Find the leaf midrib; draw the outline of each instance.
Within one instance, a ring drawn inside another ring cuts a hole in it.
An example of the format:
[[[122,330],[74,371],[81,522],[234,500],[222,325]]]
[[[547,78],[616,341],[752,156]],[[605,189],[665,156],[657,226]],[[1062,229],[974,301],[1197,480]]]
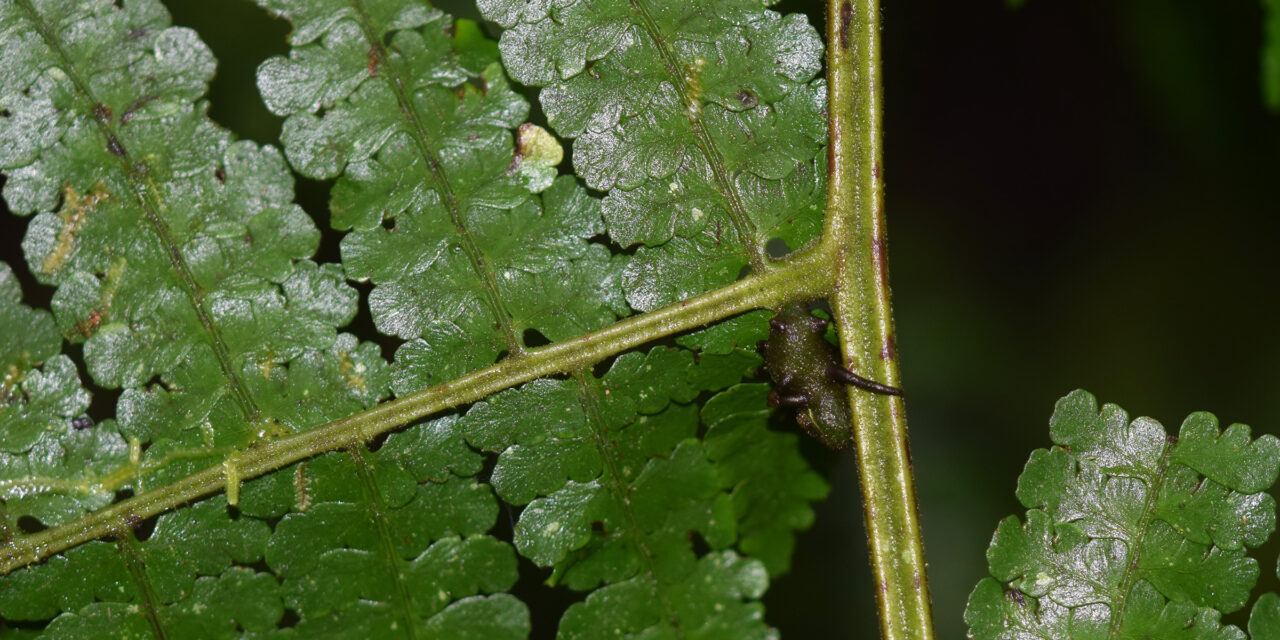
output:
[[[685,638],[685,631],[679,621],[664,584],[656,576],[653,554],[646,542],[632,503],[627,497],[630,488],[619,466],[619,455],[614,441],[607,437],[605,422],[600,410],[597,387],[588,379],[588,370],[580,369],[573,374],[580,403],[584,410],[592,439],[605,464],[604,474],[608,491],[626,520],[626,535],[639,552],[644,564],[643,574],[653,585],[663,610],[663,621],[674,630],[679,638]]]
[[[1111,617],[1107,638],[1114,639],[1121,637],[1121,630],[1125,612],[1130,600],[1128,596],[1138,580],[1141,543],[1151,532],[1151,528],[1155,521],[1156,504],[1168,470],[1169,462],[1174,446],[1166,441],[1162,448],[1154,477],[1149,480],[1149,487],[1139,519],[1135,528],[1139,534],[1136,539],[1125,541],[1129,546],[1130,559],[1122,574],[1121,579],[1115,591],[1115,599],[1118,603]]]
[[[830,266],[835,246],[825,243],[797,252],[764,273],[755,273],[724,287],[650,312],[634,315],[592,332],[528,351],[520,358],[505,358],[495,364],[443,383],[297,434],[266,441],[239,452],[236,463],[238,479],[247,480],[315,456],[362,443],[440,411],[477,401],[502,390],[549,375],[573,373],[611,356],[659,338],[687,331],[748,311],[774,307],[789,300],[818,298],[829,293],[832,276]],[[216,464],[63,525],[14,539],[0,548],[0,576],[79,544],[130,530],[131,524],[224,489],[228,483],[221,465]]]
[[[107,144],[115,144],[120,151],[118,157],[146,220],[162,244],[183,291],[192,305],[202,327],[209,337],[209,341],[223,376],[239,409],[250,424],[257,424],[261,417],[261,412],[236,372],[229,349],[208,308],[203,289],[197,282],[161,212],[165,207],[152,180],[147,177],[150,172],[144,169],[145,162],[134,160],[109,121],[104,118],[91,117]],[[65,73],[72,82],[81,98],[82,108],[87,105],[85,111],[92,112],[94,105],[102,104],[81,76],[74,62],[30,0],[17,0],[44,42],[58,57]]]
[[[669,41],[651,14],[645,0],[629,0],[632,10],[640,19],[641,26],[653,42],[661,57],[665,68],[683,103],[683,112],[690,124],[698,147],[711,169],[718,189],[729,205],[727,209],[730,220],[746,252],[752,270],[758,272],[766,268],[768,261],[764,246],[760,241],[758,230],[751,219],[726,166],[724,156],[706,128],[702,120],[699,100],[689,88],[681,71],[679,61]]]
[[[411,592],[405,580],[403,569],[404,561],[396,551],[385,511],[386,507],[368,461],[365,457],[366,449],[359,445],[351,447],[348,451],[362,488],[362,494],[366,502],[367,512],[372,521],[377,532],[376,549],[375,553],[383,556],[384,567],[393,586],[392,607],[404,628],[404,637],[414,640],[418,637],[416,616],[413,609]]]
[[[351,5],[359,18],[360,27],[368,45],[374,50],[380,63],[378,69],[386,71],[387,83],[396,99],[397,104],[420,156],[428,166],[435,188],[447,208],[452,223],[475,276],[482,282],[483,299],[499,330],[510,354],[519,355],[525,353],[525,346],[513,327],[512,316],[498,290],[496,279],[487,265],[484,255],[467,226],[460,204],[436,149],[405,89],[406,82],[397,65],[390,64],[390,58],[360,0],[352,0]]]

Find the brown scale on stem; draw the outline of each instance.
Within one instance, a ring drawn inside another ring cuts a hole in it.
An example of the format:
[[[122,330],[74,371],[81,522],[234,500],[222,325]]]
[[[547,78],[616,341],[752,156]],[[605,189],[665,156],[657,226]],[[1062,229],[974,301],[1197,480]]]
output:
[[[805,431],[831,449],[841,450],[853,443],[852,414],[844,386],[851,385],[875,393],[890,395],[902,395],[900,389],[869,380],[850,371],[841,365],[839,353],[833,345],[825,339],[827,321],[812,315],[803,304],[795,303],[785,307],[770,320],[769,339],[759,345],[764,354],[765,366],[776,385],[767,398],[770,407],[785,406],[794,408],[797,421]]]

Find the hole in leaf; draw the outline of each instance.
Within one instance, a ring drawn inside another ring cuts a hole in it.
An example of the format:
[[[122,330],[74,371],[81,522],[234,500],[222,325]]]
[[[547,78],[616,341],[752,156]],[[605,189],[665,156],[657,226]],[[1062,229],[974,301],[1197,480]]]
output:
[[[696,532],[690,532],[689,538],[693,551],[696,556],[701,557],[709,553],[712,549],[703,536]]]
[[[17,519],[17,529],[24,534],[35,534],[48,528],[36,518],[30,515],[23,515]]]
[[[777,259],[785,256],[793,251],[789,246],[786,241],[780,238],[772,238],[765,244],[766,251],[770,258]]]
[[[613,365],[615,361],[620,354],[614,354],[596,363],[592,369],[592,375],[598,378],[603,378],[605,375]]]
[[[751,271],[750,264],[744,264],[740,269],[736,279],[741,280],[748,276]]]
[[[385,443],[391,432],[384,432],[377,435],[373,438],[365,445],[367,450],[371,452],[375,452],[381,448]]]
[[[0,117],[8,118],[12,116],[12,112],[8,109],[6,108],[4,109],[0,109]]]
[[[134,536],[140,541],[147,541],[154,533],[159,516],[154,516],[140,521],[134,528]]]
[[[388,231],[394,232],[396,227],[396,219],[392,217],[387,217],[382,219],[380,226],[384,229]]]
[[[287,628],[296,626],[300,621],[299,615],[293,609],[285,608],[282,616],[280,620],[277,624],[278,627]]]
[[[226,173],[224,168],[221,164],[214,170],[214,176],[218,183],[225,183],[226,179]]]
[[[522,335],[522,341],[527,349],[537,348],[551,343],[552,342],[536,329],[530,328],[524,331]]]

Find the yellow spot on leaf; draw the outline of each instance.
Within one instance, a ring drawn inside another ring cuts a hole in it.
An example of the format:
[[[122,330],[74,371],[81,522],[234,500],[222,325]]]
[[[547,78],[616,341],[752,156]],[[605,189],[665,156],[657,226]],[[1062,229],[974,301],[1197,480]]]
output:
[[[43,258],[40,268],[41,272],[46,274],[54,272],[63,266],[72,253],[77,235],[82,228],[88,215],[100,203],[109,197],[100,181],[88,194],[79,194],[69,185],[64,188],[62,206],[58,213],[63,223],[53,247]]]
[[[367,391],[367,380],[362,374],[365,369],[364,365],[353,362],[349,353],[343,352],[339,354],[339,362],[340,372],[346,382],[347,386],[358,391],[363,392]]]
[[[555,137],[540,126],[530,123],[520,125],[517,136],[519,149],[518,154],[526,161],[533,161],[545,166],[557,166],[562,162],[564,155],[563,148]]]

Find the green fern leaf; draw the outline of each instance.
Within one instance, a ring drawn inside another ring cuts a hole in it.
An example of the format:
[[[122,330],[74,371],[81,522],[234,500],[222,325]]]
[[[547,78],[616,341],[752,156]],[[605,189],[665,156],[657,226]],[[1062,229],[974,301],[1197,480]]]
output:
[[[605,233],[600,204],[569,176],[545,181],[523,167],[542,158],[541,170],[558,162],[559,144],[539,129],[523,123],[528,107],[507,85],[492,48],[482,47],[472,25],[410,3],[342,4],[318,8],[290,2],[266,2],[267,7],[294,20],[293,52],[262,65],[258,83],[273,110],[287,116],[284,139],[291,161],[303,172],[318,178],[336,177],[332,203],[337,228],[350,230],[343,242],[344,266],[351,277],[375,282],[369,304],[380,331],[408,340],[396,353],[397,391],[415,390],[495,361],[501,352],[523,354],[529,329],[557,341],[603,325],[628,312],[620,281],[627,258],[590,239]],[[470,446],[499,454],[490,481],[501,499],[524,508],[515,527],[515,548],[539,565],[553,568],[551,582],[582,590],[634,581],[666,601],[698,566],[689,535],[700,535],[712,549],[727,550],[737,541],[737,522],[751,522],[753,535],[742,547],[761,553],[775,572],[786,571],[793,532],[811,523],[810,503],[827,489],[795,452],[795,440],[763,438],[741,449],[726,445],[713,460],[697,437],[699,421],[693,402],[700,393],[732,386],[760,363],[751,346],[764,326],[756,321],[734,332],[735,344],[712,344],[701,353],[664,348],[620,356],[600,379],[582,370],[563,380],[542,380],[498,394],[471,407],[456,423]],[[821,174],[814,170],[815,142],[800,163],[789,159],[765,192],[816,222],[813,196],[822,190]],[[800,485],[792,491],[764,492],[734,473],[759,472],[749,461],[772,456]],[[741,242],[725,254],[737,261],[723,279],[735,277],[747,253]],[[758,598],[764,584],[740,591],[740,597]],[[687,627],[696,621],[665,616],[666,623]],[[764,416],[764,394],[749,397]]]
[[[9,66],[22,75],[4,89],[11,116],[1,124],[6,129],[23,125],[26,104],[42,103],[55,111],[40,114],[61,126],[57,135],[31,137],[9,160],[5,198],[16,213],[37,213],[23,243],[30,269],[41,281],[58,286],[52,306],[65,337],[83,342],[89,374],[103,387],[124,389],[117,408],[118,430],[146,450],[136,472],[114,474],[112,489],[142,490],[214,463],[259,440],[305,429],[376,403],[386,393],[385,367],[374,348],[334,331],[355,316],[357,297],[337,269],[307,262],[318,241],[318,231],[292,199],[291,179],[278,152],[246,142],[234,142],[203,115],[204,105],[195,103],[213,72],[213,58],[191,30],[167,26],[167,14],[154,2],[62,4],[19,0],[0,4],[0,20],[10,35],[21,30],[26,36],[4,38],[4,51],[30,64]],[[322,379],[327,393],[310,394]]]
[[[603,213],[611,238],[623,245],[643,244],[624,275],[629,303],[639,310],[652,309],[733,281],[744,266],[762,267],[765,241],[776,237],[797,248],[816,233],[825,176],[820,149],[825,140],[825,85],[814,77],[820,69],[822,43],[803,15],[780,16],[757,3],[725,2],[702,4],[626,1],[542,3],[484,0],[479,3],[483,15],[506,28],[500,44],[508,71],[521,83],[544,87],[539,96],[551,126],[574,142],[574,167],[592,189],[608,190]]]
[[[11,620],[42,620],[64,611],[71,612],[54,620],[48,632],[55,637],[113,637],[114,627],[98,626],[114,619],[126,628],[133,626],[161,636],[182,630],[209,627],[188,637],[233,637],[238,621],[227,617],[222,609],[211,607],[210,598],[228,598],[227,589],[234,585],[247,586],[259,599],[254,604],[242,604],[230,610],[244,629],[271,629],[283,613],[276,581],[270,576],[231,566],[232,562],[251,563],[260,560],[270,531],[266,523],[247,518],[227,519],[225,499],[218,498],[160,517],[151,536],[143,543],[129,534],[115,544],[95,542],[73,549],[56,560],[8,575],[8,586],[0,595],[0,615]]]
[[[500,361],[534,360],[542,340],[563,342],[645,308],[734,280],[744,265],[764,267],[764,242],[778,236],[796,247],[815,236],[824,187],[821,46],[807,21],[748,7],[681,25],[679,91],[671,93],[669,19],[626,27],[653,40],[608,64],[607,91],[556,104],[556,125],[577,139],[580,175],[611,194],[603,202],[557,168],[564,153],[555,137],[528,122],[529,105],[507,83],[498,48],[471,24],[411,0],[260,3],[295,23],[290,54],[263,62],[258,81],[269,109],[285,117],[284,152],[234,139],[206,118],[203,96],[215,62],[192,30],[171,27],[157,2],[0,0],[0,52],[10,61],[0,92],[0,136],[6,200],[20,215],[34,216],[23,244],[32,274],[55,289],[51,315],[22,307],[8,270],[0,274],[0,318],[31,329],[3,339],[5,374],[0,419],[0,491],[6,568],[0,618],[58,637],[255,637],[278,636],[524,638],[531,632],[529,612],[514,596],[517,551],[551,573],[548,582],[591,592],[559,624],[564,637],[695,635],[774,638],[759,601],[771,577],[787,571],[795,536],[829,488],[799,456],[796,435],[768,430],[765,386],[740,384],[761,362],[754,349],[768,314],[752,314],[614,359],[600,375],[586,362],[405,429],[408,419],[291,458],[261,459],[322,435],[395,392],[406,395]],[[320,233],[296,204],[285,159],[304,176],[334,180],[331,222],[344,233],[341,265],[313,263]],[[57,352],[62,339],[84,344],[84,368],[97,386],[121,390],[114,419],[86,425],[87,394],[70,359]],[[356,315],[359,295],[346,279],[373,282],[368,304],[378,330],[403,342],[389,367],[375,345],[337,331]],[[195,477],[215,480],[186,501],[225,487],[225,495],[140,510],[149,516],[108,516],[189,491]],[[100,541],[39,548],[46,536],[78,527],[93,520]],[[511,544],[492,537],[500,499],[520,508]],[[617,114],[612,131],[570,124],[593,105]],[[643,70],[637,96],[626,97],[626,64]],[[611,241],[643,245],[634,256],[611,248]],[[359,444],[396,427],[377,447]]]
[[[408,340],[397,355],[397,390],[406,393],[494,362],[501,352],[520,352],[527,329],[557,341],[606,324],[629,312],[615,284],[622,264],[603,245],[586,242],[603,231],[598,204],[568,177],[553,182],[561,152],[555,140],[534,125],[520,126],[528,114],[528,104],[509,88],[492,48],[481,47],[473,23],[455,23],[445,14],[408,1],[325,5],[280,0],[262,3],[296,23],[291,56],[269,59],[260,69],[259,84],[269,107],[287,117],[283,139],[295,168],[318,179],[339,176],[333,195],[334,226],[352,230],[343,241],[343,263],[350,277],[376,283],[369,304],[379,331]]]
[[[729,552],[710,554],[700,559],[692,572],[674,584],[661,589],[644,579],[634,579],[609,586],[592,593],[583,604],[573,606],[564,616],[558,637],[564,640],[590,640],[612,638],[634,639],[664,637],[663,629],[673,623],[685,628],[689,637],[720,637],[747,640],[765,640],[776,638],[776,633],[761,624],[762,607],[749,601],[761,597],[767,585],[767,576],[759,563],[746,561]]]
[[[1,89],[4,137],[38,118],[58,128],[5,150],[6,200],[19,213],[37,213],[23,244],[33,273],[56,288],[53,318],[22,308],[8,268],[0,279],[0,314],[31,331],[5,334],[6,385],[0,431],[4,436],[5,543],[14,554],[25,548],[11,520],[31,514],[44,526],[58,525],[111,502],[119,490],[143,491],[211,466],[225,470],[228,494],[162,515],[146,539],[134,538],[135,521],[119,522],[115,543],[93,542],[7,576],[0,598],[0,615],[9,620],[50,621],[46,631],[57,638],[123,633],[163,637],[230,637],[273,629],[289,606],[300,630],[376,633],[397,626],[449,637],[525,637],[529,618],[523,604],[502,593],[516,579],[511,546],[482,535],[496,519],[497,506],[488,487],[452,475],[477,473],[480,459],[455,436],[447,448],[449,421],[396,435],[382,451],[332,454],[249,482],[240,490],[237,455],[268,440],[357,412],[386,396],[390,377],[376,347],[334,330],[355,315],[357,297],[340,268],[308,262],[319,238],[310,220],[292,201],[291,179],[278,152],[237,141],[207,120],[197,100],[213,70],[213,58],[190,30],[168,27],[165,10],[153,2],[59,4],[19,0],[0,3],[1,47],[14,81]],[[83,342],[89,373],[104,387],[123,387],[114,420],[78,430],[75,422],[89,400],[67,358],[56,353],[61,337]],[[406,598],[408,575],[432,577],[434,589]],[[360,531],[358,538],[315,534],[319,522],[324,532]],[[316,591],[326,579],[336,589]]]
[[[1098,408],[1093,397],[1080,390],[1059,401],[1050,425],[1056,448],[1034,451],[1019,481],[1018,498],[1029,510],[1023,522],[1012,516],[1000,523],[987,554],[992,576],[977,584],[965,614],[974,638],[1243,638],[1238,628],[1221,626],[1220,615],[1242,609],[1258,576],[1257,561],[1246,555],[1246,548],[1261,545],[1276,527],[1275,500],[1265,492],[1280,471],[1280,441],[1268,434],[1250,441],[1248,426],[1233,425],[1221,433],[1213,416],[1200,412],[1187,418],[1177,439],[1166,435],[1161,425],[1143,417],[1132,421],[1114,404]]]
[[[12,540],[18,519],[27,516],[55,525],[74,519],[86,511],[110,504],[115,494],[96,483],[94,478],[126,463],[129,454],[128,446],[108,424],[98,429],[76,429],[75,422],[89,406],[89,394],[82,386],[72,360],[59,353],[61,339],[51,315],[20,305],[21,292],[10,268],[0,262],[0,326],[7,328],[0,338],[0,450],[0,495],[6,507],[0,514],[0,538]],[[69,488],[52,498],[41,494],[40,487]]]
[[[330,454],[311,463],[307,472],[316,478],[309,490],[312,504],[283,516],[266,547],[266,562],[282,580],[281,593],[285,606],[299,614],[296,632],[308,637],[337,633],[368,637],[386,637],[402,633],[439,633],[446,637],[462,637],[481,620],[494,620],[483,627],[494,638],[526,638],[529,625],[527,609],[509,596],[481,596],[507,590],[516,582],[516,558],[509,545],[482,534],[494,525],[499,508],[488,487],[462,478],[419,484],[401,460],[379,453]]]

